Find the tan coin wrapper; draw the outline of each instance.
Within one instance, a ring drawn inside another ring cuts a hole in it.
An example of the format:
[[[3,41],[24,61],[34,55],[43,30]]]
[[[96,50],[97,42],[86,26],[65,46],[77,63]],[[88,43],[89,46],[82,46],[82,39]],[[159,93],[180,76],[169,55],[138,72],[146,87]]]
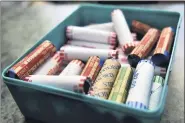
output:
[[[31,52],[26,56],[19,62],[11,68],[8,71],[8,76],[12,78],[16,78],[23,79],[24,77],[29,75],[33,73],[42,63],[56,52],[56,47],[49,41],[47,40],[43,42],[38,46]]]
[[[108,100],[110,100],[120,103],[125,103],[128,92],[128,89],[132,79],[133,73],[133,71],[131,67],[129,66],[122,66],[119,70],[119,72],[117,76],[114,84],[110,94]]]
[[[143,58],[146,58],[149,54],[153,47],[156,43],[158,40],[160,35],[160,31],[154,28],[151,28],[145,35],[140,42],[128,56],[128,60],[130,64],[132,67],[136,67],[137,63]]]
[[[115,59],[107,59],[104,64],[98,75],[92,88],[92,93],[89,94],[96,97],[105,98],[103,99],[108,99],[110,93],[116,78],[118,72],[121,66],[119,62]]]
[[[170,58],[170,51],[173,39],[174,33],[174,31],[172,27],[167,27],[163,29],[160,36],[159,40],[155,49],[152,57],[152,61],[153,61],[155,65],[161,66],[165,66],[168,65],[168,62]]]

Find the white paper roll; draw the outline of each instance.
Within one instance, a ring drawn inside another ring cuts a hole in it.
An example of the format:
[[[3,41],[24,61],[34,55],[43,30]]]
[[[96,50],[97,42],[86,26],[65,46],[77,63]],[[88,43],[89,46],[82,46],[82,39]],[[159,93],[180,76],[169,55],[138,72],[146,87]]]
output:
[[[81,47],[75,46],[65,45],[61,47],[60,50],[63,53],[64,57],[65,60],[69,60],[78,59],[83,61],[87,61],[90,56],[99,56],[99,58],[103,60],[103,59],[112,58],[117,58],[118,53],[117,50],[113,50],[101,49],[94,49]]]
[[[61,53],[60,52],[56,52],[53,57],[50,58],[42,65],[32,74],[35,75],[55,75],[60,69],[62,65],[63,59],[63,57]]]
[[[77,46],[90,48],[99,49],[114,49],[115,47],[115,45],[104,44],[100,43],[96,43],[83,41],[77,40],[69,40],[67,43],[67,44]]]
[[[24,80],[35,84],[40,84],[48,86],[57,87],[55,88],[60,88],[76,92],[80,92],[83,93],[83,92],[87,93],[90,86],[90,82],[89,82],[90,80],[86,78],[88,77],[82,76],[77,76],[79,75],[73,76],[56,76],[50,75],[52,76],[44,75],[31,75],[27,77],[26,76]]]
[[[141,60],[138,64],[136,68],[134,73],[132,83],[129,92],[128,97],[126,103],[127,105],[135,108],[144,109],[148,109],[149,103],[150,94],[152,85],[152,82],[154,74],[154,66],[152,61],[150,60]]]
[[[112,22],[107,22],[109,23],[96,24],[92,24],[84,27],[91,29],[94,29],[106,31],[111,32],[115,32],[114,27]]]
[[[79,60],[72,60],[64,69],[59,75],[60,76],[69,76],[76,75],[80,75],[82,71],[85,64],[81,61]]]
[[[124,15],[121,10],[117,9],[113,11],[112,14],[112,21],[114,25],[114,28],[117,34],[119,43],[122,47],[125,43],[134,41],[131,33],[126,20],[124,16]]]
[[[156,109],[158,106],[160,101],[161,95],[163,89],[163,85],[164,79],[162,77],[158,76],[154,76],[152,88],[151,93],[149,105],[149,109],[152,110]]]
[[[68,26],[66,30],[66,34],[69,39],[80,40],[82,40],[90,42],[94,42],[108,44],[116,44],[116,33],[114,32],[110,32],[99,30],[86,28],[82,27],[72,26]]]

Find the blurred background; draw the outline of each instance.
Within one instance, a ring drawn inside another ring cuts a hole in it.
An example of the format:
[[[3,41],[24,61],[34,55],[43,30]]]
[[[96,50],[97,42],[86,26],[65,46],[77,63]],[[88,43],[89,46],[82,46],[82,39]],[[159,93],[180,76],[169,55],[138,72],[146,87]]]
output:
[[[25,51],[33,46],[37,41],[58,24],[63,20],[79,6],[82,2],[33,2],[1,2],[1,22],[2,26],[1,33],[2,38],[1,47],[1,52],[2,58],[1,62],[2,70],[8,65],[12,63],[16,59],[22,55]],[[162,118],[161,123],[184,123],[184,3],[180,2],[118,2],[105,2],[101,1],[99,2],[90,2],[88,3],[105,4],[113,4],[117,5],[138,7],[145,8],[150,8],[171,11],[176,11],[181,13],[182,19],[181,27],[179,33],[178,40],[173,67],[169,82],[169,90],[165,110],[164,114]],[[1,107],[2,123],[29,123],[27,122],[37,123],[30,121],[25,121],[25,120],[12,97],[8,89],[5,84],[1,80],[1,90],[2,88],[1,97]]]

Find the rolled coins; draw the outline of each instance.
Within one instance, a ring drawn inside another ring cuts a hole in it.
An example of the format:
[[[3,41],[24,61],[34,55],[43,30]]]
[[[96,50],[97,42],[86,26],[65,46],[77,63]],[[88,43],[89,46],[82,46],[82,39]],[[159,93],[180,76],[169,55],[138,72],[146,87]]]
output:
[[[150,97],[149,108],[151,110],[153,110],[157,108],[159,104],[160,100],[162,94],[160,93],[162,93],[164,80],[161,76],[154,76],[153,81],[153,83]]]
[[[132,42],[126,43],[123,47],[122,45],[122,49],[125,54],[129,54],[135,47],[139,45],[139,42],[138,41],[134,41]]]
[[[98,75],[92,88],[92,93],[91,91],[90,95],[101,98],[106,99],[108,99],[110,93],[116,78],[118,72],[121,66],[119,62],[115,59],[107,59],[104,64]]]
[[[56,47],[49,41],[47,40],[43,42],[38,46],[31,52],[20,61],[14,66],[8,70],[8,76],[12,78],[16,78],[23,79],[24,77],[29,75],[33,73],[42,63],[56,52]]]
[[[167,27],[162,30],[162,31],[156,47],[152,57],[152,61],[153,61],[155,65],[161,66],[165,66],[168,65],[168,62],[170,58],[170,51],[173,39],[174,33],[173,29],[171,27]]]
[[[154,65],[152,61],[150,60],[141,60],[138,64],[135,70],[132,81],[128,95],[126,102],[126,106],[127,105],[134,108],[143,109],[148,109],[150,94],[152,85],[152,81],[154,74]]]
[[[132,52],[128,55],[128,60],[130,64],[132,67],[136,67],[137,63],[142,59],[146,57],[147,57],[147,56],[150,52],[151,51],[153,46],[155,45],[158,40],[160,33],[157,29],[153,28],[151,28],[145,35],[140,42],[139,45],[134,48]]]
[[[129,66],[122,66],[119,70],[119,72],[116,78],[115,82],[113,86],[110,94],[108,100],[110,100],[120,103],[125,103],[129,87],[132,79],[133,73],[133,71],[131,67]]]
[[[122,66],[129,65],[128,59],[127,58],[128,56],[124,53],[120,47],[117,47],[116,49],[118,52],[118,60],[121,65]]]
[[[91,29],[82,27],[74,26],[68,26],[66,30],[66,35],[68,39],[81,40],[82,40],[90,42],[94,42],[108,44],[116,44],[116,33],[114,32],[109,32],[95,29]]]
[[[81,61],[77,59],[73,60],[64,68],[64,70],[58,75],[61,76],[69,76],[76,75],[80,75],[80,73],[81,73],[83,69],[85,64]]]
[[[166,73],[166,68],[161,67],[157,66],[155,66],[154,74],[160,76],[165,77]]]
[[[79,59],[86,62],[90,56],[97,56],[101,59],[105,59],[104,60],[108,58],[117,58],[118,54],[118,51],[114,50],[102,49],[95,49],[80,47],[76,46],[64,45],[66,46],[62,46],[60,49],[60,50],[63,54],[64,55],[64,59],[70,61],[68,60]]]
[[[76,92],[88,94],[87,93],[91,85],[90,79],[84,76],[75,75],[69,76],[65,76],[59,77],[61,76],[56,76],[50,75],[52,76],[44,75],[31,75],[29,76],[24,78],[24,80],[30,82],[34,84],[39,84],[52,87],[65,89],[68,90]]]
[[[53,57],[50,58],[36,70],[33,74],[34,75],[54,75],[60,70],[62,65],[63,57],[60,52],[56,52]]]
[[[114,28],[117,34],[119,44],[121,47],[125,45],[123,44],[134,41],[131,33],[129,29],[129,27],[126,20],[124,15],[121,10],[117,9],[113,11],[112,14],[112,21],[114,25]]]
[[[89,58],[81,74],[81,76],[86,76],[90,78],[91,80],[92,78],[92,82],[94,82],[99,72],[101,66],[100,65],[100,58],[96,56],[93,56],[89,57]]]
[[[77,46],[89,48],[102,49],[114,49],[115,47],[115,45],[106,44],[98,43],[89,42],[85,41],[77,40],[69,40],[67,43],[67,44]]]
[[[92,24],[84,27],[86,27],[87,28],[100,30],[112,32],[115,32],[114,27],[112,22],[107,22],[109,23],[96,24]]]
[[[146,24],[136,20],[134,20],[133,19],[132,24],[131,30],[137,33],[144,35],[148,32],[148,30],[152,28],[150,25]]]

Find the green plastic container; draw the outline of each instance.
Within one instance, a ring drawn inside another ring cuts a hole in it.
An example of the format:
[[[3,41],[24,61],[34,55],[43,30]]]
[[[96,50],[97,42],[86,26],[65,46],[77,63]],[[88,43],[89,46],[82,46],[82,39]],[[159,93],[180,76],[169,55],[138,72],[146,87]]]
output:
[[[180,14],[176,12],[171,12],[156,10],[152,10],[136,8],[130,8],[118,6],[85,4],[82,5],[74,12],[39,41],[21,57],[14,62],[3,71],[2,76],[4,81],[8,87],[13,97],[21,111],[24,116],[31,119],[42,121],[46,123],[63,123],[61,122],[70,123],[159,123],[162,114],[164,110],[165,103],[168,90],[168,81],[172,66],[175,49],[177,42],[177,38],[181,20]],[[172,48],[170,61],[168,67],[161,98],[158,108],[152,111],[148,110],[140,110],[128,107],[124,104],[120,104],[110,101],[96,98],[80,94],[65,90],[47,86],[41,85],[36,85],[25,82],[21,80],[11,78],[6,76],[7,70],[24,57],[30,52],[37,46],[46,40],[51,40],[58,50],[64,44],[66,40],[65,33],[66,26],[71,25],[84,26],[93,23],[103,23],[111,21],[111,12],[115,9],[121,9],[124,13],[127,21],[130,27],[132,19],[135,19],[148,24],[159,29],[161,29],[167,26],[172,26],[175,30],[175,36]]]

